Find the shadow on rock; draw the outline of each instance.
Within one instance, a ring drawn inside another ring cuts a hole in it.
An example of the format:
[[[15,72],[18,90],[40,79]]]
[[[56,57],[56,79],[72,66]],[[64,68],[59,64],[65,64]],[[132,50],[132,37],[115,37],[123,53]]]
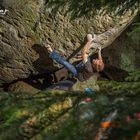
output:
[[[36,52],[39,56],[37,60],[33,62],[33,65],[36,70],[40,74],[36,75],[32,75],[27,79],[25,81],[35,87],[35,88],[42,89],[46,88],[46,87],[55,82],[55,78],[54,77],[53,72],[57,70],[57,67],[53,66],[53,61],[50,57],[49,59],[49,53],[48,53],[46,48],[43,47],[39,44],[34,44],[32,47],[32,49],[36,51]]]
[[[54,83],[55,83],[55,78],[53,74],[44,74],[46,73],[38,75],[33,75],[23,81],[27,83],[28,83],[28,84],[37,89],[41,90],[45,89]]]
[[[56,70],[57,68],[53,66],[53,61],[50,57],[49,59],[49,53],[48,55],[47,49],[38,44],[34,44],[32,47],[33,51],[34,49],[38,55],[39,53],[39,56],[37,60],[33,62],[33,65],[36,70],[40,73],[50,73]]]

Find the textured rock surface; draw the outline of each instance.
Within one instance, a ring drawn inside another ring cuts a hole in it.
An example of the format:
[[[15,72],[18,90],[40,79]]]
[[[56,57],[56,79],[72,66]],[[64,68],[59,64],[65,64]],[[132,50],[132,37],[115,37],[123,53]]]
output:
[[[37,89],[27,83],[26,83],[22,81],[19,81],[15,83],[10,85],[8,89],[9,92],[20,92],[18,93],[22,92],[31,93],[36,93],[40,91],[40,90]]]
[[[136,37],[140,35],[140,29],[139,31],[132,34],[132,36],[130,36],[131,34],[131,30],[132,32],[135,24],[134,25],[132,24],[133,26],[131,26],[123,33],[107,48],[103,50],[103,55],[104,59],[106,62],[106,66],[110,66],[110,65],[114,66],[118,68],[120,68],[127,71],[133,71],[140,68],[140,62],[139,64],[140,56],[140,38],[136,39]],[[139,35],[136,35],[137,34]]]
[[[75,91],[83,91],[86,90],[84,89],[88,87],[92,88],[93,91],[98,91],[99,89],[99,85],[97,83],[97,79],[99,76],[100,75],[96,74],[94,75],[87,80],[83,82],[78,81],[73,85],[72,89]]]
[[[5,0],[1,2],[5,8],[9,10],[5,15],[0,15],[0,83],[7,83],[17,79],[26,78],[32,74],[38,74],[52,71],[57,68],[54,66],[61,67],[50,60],[47,53],[44,48],[39,45],[44,38],[48,42],[54,44],[56,50],[62,54],[67,58],[70,58],[78,51],[84,37],[88,32],[95,33],[96,37],[94,47],[100,46],[105,47],[112,43],[115,39],[132,21],[137,14],[139,10],[139,3],[135,5],[135,0],[130,6],[128,3],[128,10],[126,7],[127,3],[119,5],[119,4],[110,10],[109,10],[108,5],[104,5],[103,7],[99,7],[95,5],[91,5],[84,7],[85,5],[84,1],[81,3],[83,7],[81,10],[80,5],[75,5],[76,9],[73,7],[75,3],[72,0],[71,3],[65,1],[61,3],[55,0],[45,4],[43,0],[21,0]],[[72,62],[78,60],[78,54],[73,57]],[[123,11],[123,8],[127,10]],[[81,11],[84,9],[86,11]]]

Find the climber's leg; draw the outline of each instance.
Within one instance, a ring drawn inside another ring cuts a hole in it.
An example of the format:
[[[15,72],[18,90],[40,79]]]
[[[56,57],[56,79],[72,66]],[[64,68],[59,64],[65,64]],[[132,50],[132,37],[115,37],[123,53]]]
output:
[[[49,57],[50,55],[50,58],[54,59],[56,62],[62,65],[68,69],[72,74],[73,76],[77,76],[77,71],[75,67],[71,64],[68,62],[61,56],[56,52],[53,50],[52,52],[51,50]]]
[[[55,52],[51,46],[46,44],[47,43],[42,43],[42,44],[46,49],[47,47],[47,49],[49,53],[49,57],[53,59],[58,63],[62,65],[68,69],[68,71],[70,71],[71,72],[73,76],[77,76],[77,71],[75,67],[64,59],[65,58],[61,56],[56,52]]]

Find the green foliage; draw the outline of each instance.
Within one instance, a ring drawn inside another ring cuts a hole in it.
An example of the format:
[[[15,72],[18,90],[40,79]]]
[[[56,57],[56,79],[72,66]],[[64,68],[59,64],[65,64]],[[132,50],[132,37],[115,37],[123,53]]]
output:
[[[127,33],[128,37],[132,40],[134,44],[139,45],[140,40],[139,35],[140,37],[140,17],[139,19],[140,13],[135,20],[132,24],[132,25],[129,32]]]
[[[125,79],[125,81],[132,82],[132,81],[135,82],[139,82],[140,80],[140,70],[135,71],[129,72],[129,76]]]
[[[69,99],[66,95],[64,91],[45,91],[34,95],[27,93],[1,93],[0,96],[0,111],[1,109],[0,115],[1,119],[0,124],[0,138],[2,138],[6,140],[7,140],[7,137],[4,138],[4,135],[8,135],[8,137],[10,137],[9,135],[13,136],[14,139],[17,139],[17,137],[23,137],[27,135],[26,137],[32,137],[36,134],[40,133],[40,132],[45,126],[50,125],[61,116],[65,114],[66,110],[68,110],[71,106]],[[16,130],[15,129],[20,130],[19,132],[12,132]],[[14,127],[14,130],[12,130],[12,126]],[[14,136],[11,134],[14,133]],[[31,124],[28,122],[32,122]],[[38,128],[38,130],[35,129]]]
[[[138,97],[128,98],[127,96],[123,95],[123,97],[121,96],[116,96],[112,98],[111,98],[108,96],[104,95],[99,92],[100,93],[95,93],[98,94],[94,96],[93,100],[95,101],[96,105],[96,107],[99,111],[97,116],[92,120],[88,121],[85,123],[81,122],[78,118],[76,113],[76,117],[72,111],[70,114],[69,118],[66,119],[59,127],[55,133],[53,132],[48,131],[49,136],[50,134],[50,139],[53,140],[63,139],[70,140],[77,140],[75,139],[82,140],[86,140],[93,139],[93,136],[95,136],[99,127],[100,127],[100,123],[103,117],[104,117],[110,112],[115,109],[119,109],[119,113],[117,115],[117,120],[116,118],[117,124],[118,122],[120,126],[112,131],[118,132],[117,133],[117,138],[113,137],[114,140],[122,139],[125,137],[131,137],[136,134],[136,133],[140,128],[139,124],[138,126],[138,121],[134,119],[130,124],[127,124],[126,121],[126,117],[127,115],[131,115],[135,112],[138,112],[139,110],[139,106],[140,104],[138,100],[135,99]],[[103,103],[105,104],[101,104],[101,101],[105,102]],[[135,104],[135,105],[132,104],[136,103]]]
[[[135,135],[140,128],[138,119],[133,118],[131,122],[127,124],[126,117],[129,116],[133,116],[134,112],[139,112],[140,101],[139,103],[140,91],[140,82],[137,76],[139,76],[139,70],[134,72],[130,72],[128,77],[125,82],[120,82],[104,80],[98,82],[101,90],[92,95],[87,95],[80,92],[70,92],[51,90],[53,91],[42,91],[36,94],[22,93],[0,93],[0,119],[0,139],[5,140],[10,140],[12,136],[13,140],[20,139],[30,139],[34,138],[38,140],[56,140],[60,139],[71,140],[86,140],[93,139],[98,133],[102,119],[106,117],[111,112],[115,110],[119,111],[116,118],[113,123],[117,122],[118,126],[112,130],[112,134],[110,137],[115,140],[121,140],[125,137],[131,137]],[[93,105],[90,109],[95,113],[94,117],[86,120],[81,120],[79,114],[86,111],[90,108],[86,106],[87,109],[82,108],[82,112],[78,112],[79,102],[88,97],[93,99],[92,100]]]
[[[140,92],[140,72],[138,69],[137,71],[133,71],[129,72],[129,73],[128,77],[126,77],[124,82],[119,82],[106,80],[98,81],[99,86],[100,84],[100,89],[107,92],[109,91],[110,93],[108,94],[115,94],[115,93],[117,94],[122,92],[123,91],[125,92],[123,93],[127,92],[129,92],[127,93],[131,95],[131,94],[133,95]]]
[[[83,134],[83,130],[82,126],[80,126],[78,122],[73,118],[75,117],[70,116],[72,117],[70,117],[66,120],[65,121],[60,127],[61,128],[57,130],[59,131],[54,135],[54,133],[51,133],[50,136],[51,140],[65,139],[66,140],[73,140],[71,139],[75,140],[80,139],[78,140],[82,139]]]

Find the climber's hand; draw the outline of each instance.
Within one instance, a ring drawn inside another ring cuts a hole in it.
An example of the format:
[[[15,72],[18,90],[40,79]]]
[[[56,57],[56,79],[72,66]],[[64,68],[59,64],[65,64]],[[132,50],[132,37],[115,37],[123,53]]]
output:
[[[100,47],[97,48],[99,52],[100,51],[103,49]]]

